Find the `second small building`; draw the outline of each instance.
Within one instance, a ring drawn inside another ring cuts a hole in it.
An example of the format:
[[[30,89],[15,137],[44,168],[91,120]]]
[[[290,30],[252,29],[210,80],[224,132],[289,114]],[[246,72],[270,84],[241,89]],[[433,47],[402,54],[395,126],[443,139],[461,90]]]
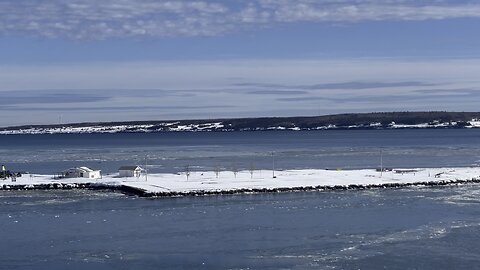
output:
[[[67,170],[62,173],[64,178],[83,178],[96,179],[100,179],[101,177],[101,171],[99,170],[94,170],[90,168],[86,167],[78,167],[74,168],[71,168]]]
[[[133,166],[122,166],[118,169],[119,173],[119,177],[140,177],[143,170],[140,166],[135,166],[135,165]]]

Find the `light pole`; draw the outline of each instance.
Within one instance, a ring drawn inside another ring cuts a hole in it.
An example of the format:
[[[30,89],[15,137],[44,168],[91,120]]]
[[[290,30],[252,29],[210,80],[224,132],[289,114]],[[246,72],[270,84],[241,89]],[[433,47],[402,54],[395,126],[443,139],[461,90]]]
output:
[[[383,175],[383,150],[381,150],[380,153],[380,166],[381,168],[380,167],[381,173],[381,178]]]
[[[146,154],[145,159],[145,179],[146,183],[148,181],[148,177],[147,162],[147,157],[148,157]]]
[[[272,178],[276,178],[275,173],[275,155],[274,157],[275,152],[273,152],[271,153],[272,157]]]

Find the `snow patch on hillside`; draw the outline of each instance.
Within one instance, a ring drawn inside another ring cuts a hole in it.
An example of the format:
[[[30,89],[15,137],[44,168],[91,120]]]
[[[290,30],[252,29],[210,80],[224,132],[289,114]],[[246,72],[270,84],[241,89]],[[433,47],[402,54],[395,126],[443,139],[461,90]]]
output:
[[[387,125],[377,122],[363,124],[343,126],[332,124],[321,126],[306,128],[299,127],[293,124],[287,126],[251,127],[234,129],[231,124],[226,124],[222,122],[218,122],[194,124],[181,124],[181,122],[168,122],[145,125],[107,125],[103,126],[99,125],[86,126],[82,127],[74,126],[50,127],[34,127],[10,129],[0,129],[0,135],[29,134],[76,134],[99,133],[138,133],[161,132],[190,132],[213,131],[254,131],[277,130],[289,130],[293,131],[308,130],[324,130],[347,129],[419,129],[442,128],[480,128],[480,119],[474,119],[460,125],[456,121],[448,122],[433,121],[429,123],[411,124],[405,124],[393,122]]]

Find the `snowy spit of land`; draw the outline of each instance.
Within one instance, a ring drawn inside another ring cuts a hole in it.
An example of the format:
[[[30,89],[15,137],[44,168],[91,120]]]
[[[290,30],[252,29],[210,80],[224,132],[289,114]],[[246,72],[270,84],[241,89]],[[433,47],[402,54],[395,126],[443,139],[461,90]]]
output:
[[[89,184],[93,186],[112,187],[123,187],[135,190],[145,195],[160,196],[186,195],[191,194],[199,195],[229,192],[270,191],[281,191],[311,189],[319,189],[377,187],[392,187],[410,185],[429,185],[480,182],[480,167],[463,167],[461,168],[436,168],[402,169],[381,172],[373,169],[351,170],[325,170],[321,169],[272,171],[263,170],[231,172],[197,171],[188,173],[168,174],[151,174],[134,177],[121,178],[116,175],[104,175],[101,179],[71,178],[56,179],[50,175],[27,174],[17,178],[15,182],[9,180],[0,180],[0,189],[14,189],[19,186],[28,189],[33,189],[39,185],[57,185],[74,187],[80,184]]]
[[[428,123],[410,124],[405,124],[393,122],[386,124],[375,122],[365,124],[351,125],[340,125],[332,124],[309,127],[301,127],[297,126],[293,123],[286,125],[276,125],[260,127],[250,127],[236,128],[225,122],[207,122],[199,124],[195,123],[168,122],[152,124],[94,125],[82,126],[61,125],[63,126],[45,127],[38,126],[17,128],[8,128],[0,129],[0,135],[37,134],[78,134],[101,133],[142,133],[165,132],[191,132],[214,131],[221,131],[225,132],[234,131],[255,131],[278,130],[289,130],[293,131],[310,130],[323,130],[378,129],[423,129],[446,128],[480,128],[480,119],[473,119],[464,123],[460,123],[455,121],[444,122],[436,120]]]

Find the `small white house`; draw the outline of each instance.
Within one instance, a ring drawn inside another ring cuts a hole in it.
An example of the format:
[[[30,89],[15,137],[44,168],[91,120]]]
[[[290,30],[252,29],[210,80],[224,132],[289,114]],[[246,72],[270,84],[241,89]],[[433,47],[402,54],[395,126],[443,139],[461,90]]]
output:
[[[68,178],[83,178],[96,179],[100,179],[101,177],[101,171],[99,170],[94,170],[87,167],[77,167],[75,168],[71,168],[63,172],[63,177]]]
[[[118,171],[119,171],[119,177],[137,177],[137,178],[141,176],[141,172],[144,170],[141,167],[137,166],[121,166]]]

